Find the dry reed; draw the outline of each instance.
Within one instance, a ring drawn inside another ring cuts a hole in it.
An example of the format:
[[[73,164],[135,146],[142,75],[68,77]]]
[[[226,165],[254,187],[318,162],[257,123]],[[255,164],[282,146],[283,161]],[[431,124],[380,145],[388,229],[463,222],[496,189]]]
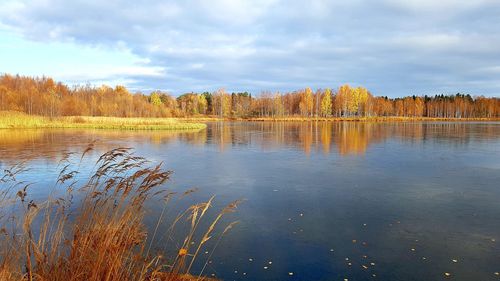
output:
[[[200,229],[200,222],[205,218],[214,198],[190,207],[170,222],[164,221],[165,206],[152,232],[148,232],[143,222],[146,211],[145,203],[154,198],[162,198],[167,205],[175,194],[164,187],[172,172],[161,169],[161,164],[150,167],[146,159],[136,156],[130,148],[117,148],[100,155],[90,178],[77,188],[81,161],[92,152],[94,146],[92,142],[81,155],[67,153],[60,162],[61,170],[47,201],[37,203],[29,199],[30,184],[17,178],[26,170],[26,162],[5,170],[4,175],[0,179],[0,269],[0,280],[129,280],[211,280],[203,275],[208,261],[223,235],[235,224],[231,223],[222,231],[215,233],[216,228],[225,214],[233,212],[240,201],[232,202],[215,217],[207,229]],[[150,254],[153,242],[161,225],[169,225],[169,233],[173,232],[176,225],[185,221],[188,225],[186,234],[179,247],[170,246],[163,254]],[[199,258],[200,251],[213,236],[217,238],[201,271],[192,274],[193,265]],[[57,187],[64,187],[64,194],[53,191]],[[195,237],[203,237],[198,243],[194,243]],[[194,191],[185,191],[184,196]]]

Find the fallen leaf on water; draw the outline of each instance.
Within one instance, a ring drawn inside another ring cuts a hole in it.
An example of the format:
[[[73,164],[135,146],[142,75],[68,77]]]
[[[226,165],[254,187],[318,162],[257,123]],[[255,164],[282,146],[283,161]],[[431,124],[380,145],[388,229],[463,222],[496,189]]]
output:
[[[188,253],[186,249],[185,248],[181,248],[179,251],[178,255],[180,256],[184,256]]]

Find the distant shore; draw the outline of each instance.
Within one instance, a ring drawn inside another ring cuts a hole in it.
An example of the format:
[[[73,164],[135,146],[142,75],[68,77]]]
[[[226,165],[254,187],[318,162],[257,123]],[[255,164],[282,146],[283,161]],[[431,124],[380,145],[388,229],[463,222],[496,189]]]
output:
[[[0,129],[25,129],[48,128],[66,128],[95,129],[136,130],[200,130],[206,128],[206,122],[228,121],[267,122],[313,122],[317,121],[324,122],[418,122],[422,121],[433,122],[456,122],[479,121],[500,121],[500,118],[442,118],[420,117],[302,117],[298,116],[282,117],[250,117],[246,118],[238,117],[197,116],[180,118],[159,118],[115,117],[70,116],[60,117],[49,118],[51,117],[28,115],[22,112],[4,111],[0,113]]]
[[[446,121],[452,122],[475,121],[500,121],[500,117],[492,118],[446,118],[424,117],[407,117],[389,116],[383,117],[379,116],[367,117],[303,117],[299,116],[277,117],[227,117],[205,116],[200,116],[198,117],[193,117],[177,118],[175,119],[180,121],[199,122],[229,121],[269,122],[309,122],[313,121],[336,122],[401,122],[424,121],[433,121],[437,122]]]
[[[251,118],[245,119],[251,121],[298,121],[323,121],[340,122],[344,121],[357,122],[400,122],[423,121],[487,121],[500,121],[500,118],[446,118],[424,117],[400,117],[394,116],[382,117],[377,117],[312,117],[308,118],[300,117],[283,117],[271,118],[267,117],[261,118]]]

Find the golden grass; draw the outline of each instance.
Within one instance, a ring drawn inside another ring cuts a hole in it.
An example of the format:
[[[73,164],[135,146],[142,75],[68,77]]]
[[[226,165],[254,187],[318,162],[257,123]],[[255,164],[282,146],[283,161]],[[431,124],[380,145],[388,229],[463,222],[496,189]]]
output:
[[[172,118],[140,118],[100,117],[81,116],[67,117],[61,117],[51,118],[40,116],[31,116],[20,112],[8,111],[0,111],[0,129],[13,128],[65,128],[100,129],[140,130],[198,130],[206,128],[206,124],[189,122],[185,121],[181,123],[178,119]]]
[[[86,154],[94,148],[91,143],[81,155],[67,153],[61,161],[62,169],[57,179],[57,185],[66,188],[66,196],[52,194],[47,201],[39,203],[30,200],[28,196],[30,185],[17,179],[25,170],[24,163],[8,168],[0,179],[0,280],[10,281],[17,280],[88,280],[93,281],[110,280],[173,280],[214,280],[202,276],[209,259],[222,237],[235,223],[230,224],[222,231],[216,232],[216,228],[225,214],[233,212],[237,208],[238,201],[231,203],[218,214],[207,229],[200,232],[199,225],[212,205],[213,197],[206,202],[194,205],[179,215],[172,221],[165,236],[170,235],[176,226],[185,220],[188,225],[187,232],[178,247],[172,242],[167,249],[171,253],[152,254],[151,241],[160,236],[159,227],[164,224],[164,211],[174,195],[163,188],[163,184],[170,178],[171,172],[162,170],[160,165],[148,167],[146,159],[134,155],[129,148],[116,148],[102,155],[97,162],[95,171],[85,184],[76,189],[78,182],[75,178],[79,170],[72,170],[73,165],[79,167]],[[143,223],[146,211],[145,202],[153,198],[162,198],[165,204],[154,230],[149,233]],[[210,254],[205,262],[202,270],[195,275],[191,273],[193,265],[201,249],[207,248],[207,242],[213,240],[215,244],[211,246]],[[76,197],[81,198],[75,212],[70,212]],[[202,237],[196,244],[193,237]],[[167,236],[166,241],[173,241],[171,236]],[[188,190],[183,196],[193,192]],[[79,159],[81,163],[74,163]]]

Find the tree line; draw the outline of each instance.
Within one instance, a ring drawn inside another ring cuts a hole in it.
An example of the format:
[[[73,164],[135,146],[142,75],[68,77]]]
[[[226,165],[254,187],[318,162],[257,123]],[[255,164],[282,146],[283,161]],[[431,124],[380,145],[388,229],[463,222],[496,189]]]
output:
[[[104,85],[100,87],[88,85],[70,87],[47,77],[31,77],[3,74],[0,78],[0,110],[11,110],[24,112],[31,115],[40,115],[52,117],[63,116],[79,116],[152,117],[181,117],[207,115],[226,117],[286,117],[290,116],[313,117],[359,117],[382,116],[453,118],[500,118],[500,98],[493,97],[489,98],[481,96],[473,97],[467,94],[423,96],[409,96],[402,98],[391,98],[372,95],[366,88],[343,85],[336,89],[319,89],[314,91],[310,88],[284,93],[263,92],[257,97],[247,92],[229,93],[222,89],[213,92],[189,93],[176,97],[161,91],[154,91],[148,94],[132,93],[124,86],[109,87]]]

